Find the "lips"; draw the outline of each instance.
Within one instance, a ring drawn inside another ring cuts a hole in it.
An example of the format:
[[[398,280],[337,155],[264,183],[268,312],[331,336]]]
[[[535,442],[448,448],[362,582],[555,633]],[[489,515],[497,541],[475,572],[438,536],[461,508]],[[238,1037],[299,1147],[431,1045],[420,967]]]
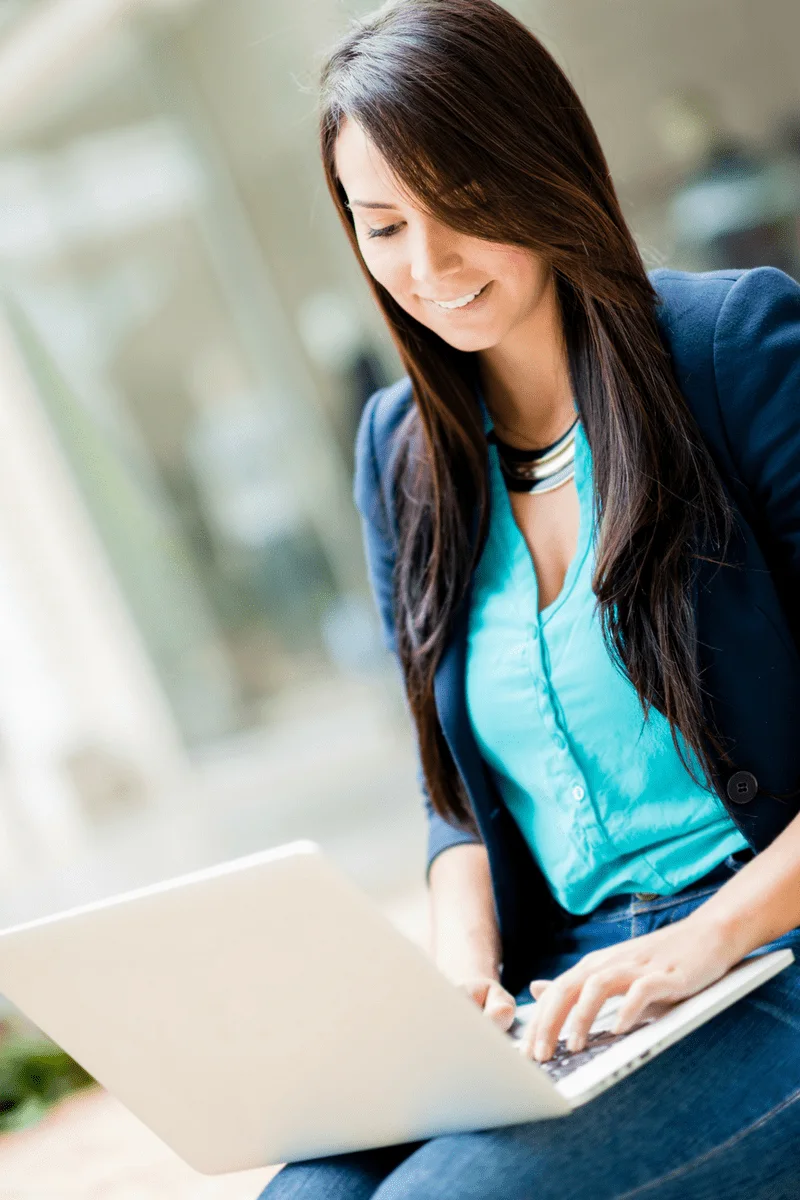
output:
[[[465,300],[469,298],[473,298],[482,288],[478,288],[461,294],[460,296],[446,299],[442,298],[431,298],[434,302],[444,304],[456,303],[456,302]]]
[[[424,298],[428,302],[435,305],[442,311],[457,311],[460,309],[468,307],[476,301],[485,291],[489,285],[488,283],[483,285],[478,289],[472,292],[467,292],[458,297],[451,300],[436,300],[432,298]]]

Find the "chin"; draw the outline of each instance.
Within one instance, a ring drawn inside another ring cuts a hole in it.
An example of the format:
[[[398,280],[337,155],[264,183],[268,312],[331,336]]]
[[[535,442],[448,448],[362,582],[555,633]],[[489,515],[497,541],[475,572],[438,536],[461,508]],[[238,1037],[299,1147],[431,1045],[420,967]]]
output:
[[[433,330],[440,335],[442,340],[455,349],[465,352],[475,352],[487,350],[497,345],[500,340],[498,336],[477,331],[463,331],[460,335],[456,333],[445,334],[438,330]]]

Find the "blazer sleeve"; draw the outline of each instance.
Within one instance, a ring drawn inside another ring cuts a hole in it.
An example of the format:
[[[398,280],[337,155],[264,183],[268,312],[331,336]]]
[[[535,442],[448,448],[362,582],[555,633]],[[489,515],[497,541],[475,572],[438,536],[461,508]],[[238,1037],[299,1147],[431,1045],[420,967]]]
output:
[[[778,268],[763,266],[743,272],[731,286],[719,310],[714,331],[714,365],[720,409],[732,459],[749,494],[770,551],[770,559],[791,589],[800,586],[800,283]]]
[[[362,413],[357,431],[355,451],[354,500],[361,516],[363,541],[369,581],[380,619],[384,644],[392,653],[399,668],[392,597],[395,544],[381,485],[381,462],[385,466],[389,457],[385,443],[379,447],[376,431],[381,403],[389,389],[381,389],[370,398]],[[480,839],[473,833],[448,822],[434,810],[425,782],[420,759],[417,755],[417,774],[428,822],[427,879],[432,864],[437,855],[452,846],[465,843],[479,843]]]

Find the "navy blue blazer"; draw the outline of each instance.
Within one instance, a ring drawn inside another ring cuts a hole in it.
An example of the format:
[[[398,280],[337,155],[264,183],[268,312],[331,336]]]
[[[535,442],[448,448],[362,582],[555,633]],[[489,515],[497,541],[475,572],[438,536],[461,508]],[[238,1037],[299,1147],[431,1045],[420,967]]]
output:
[[[715,788],[730,815],[757,852],[771,842],[800,810],[800,283],[774,267],[694,273],[658,268],[648,273],[659,297],[656,313],[661,337],[671,355],[677,380],[719,470],[736,512],[736,530],[725,568],[702,563],[693,592],[705,703],[727,745],[736,769],[716,763]],[[502,948],[502,983],[515,994],[535,975],[535,961],[552,929],[570,918],[553,898],[521,832],[500,798],[471,730],[465,698],[465,663],[469,594],[456,617],[435,677],[435,700],[442,729],[471,802],[489,862]],[[362,517],[368,571],[387,646],[395,650],[392,581],[397,532],[390,478],[399,440],[393,436],[413,401],[408,376],[372,395],[363,412],[356,441],[355,500]],[[428,864],[449,845],[480,840],[472,833],[449,823],[433,811],[420,774],[429,823]]]

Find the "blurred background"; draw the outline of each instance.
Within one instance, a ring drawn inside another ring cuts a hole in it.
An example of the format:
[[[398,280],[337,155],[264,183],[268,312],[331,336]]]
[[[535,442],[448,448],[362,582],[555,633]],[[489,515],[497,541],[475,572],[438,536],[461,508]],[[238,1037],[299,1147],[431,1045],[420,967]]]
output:
[[[0,0],[0,926],[300,837],[312,837],[413,936],[424,937],[424,826],[415,781],[413,744],[395,667],[381,647],[351,494],[354,432],[370,392],[403,373],[327,197],[317,154],[316,59],[367,3],[326,0]],[[800,276],[800,7],[792,0],[520,0],[508,6],[547,44],[575,85],[599,131],[626,214],[647,264],[698,270],[771,264]]]

